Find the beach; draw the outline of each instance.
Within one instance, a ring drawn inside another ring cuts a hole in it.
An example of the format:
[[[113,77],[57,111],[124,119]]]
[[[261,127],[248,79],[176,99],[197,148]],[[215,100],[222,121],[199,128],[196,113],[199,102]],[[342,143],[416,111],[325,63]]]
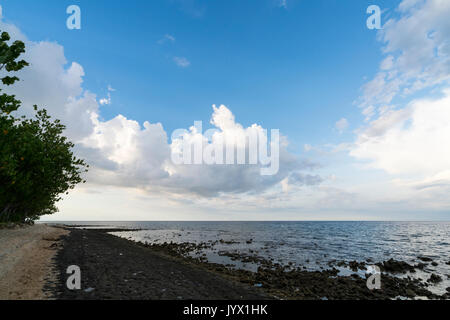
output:
[[[70,232],[61,228],[52,227],[42,224],[37,225],[8,229],[0,229],[0,300],[9,300],[13,299],[20,300],[51,299],[52,295],[49,291],[45,291],[44,288],[49,282],[55,281],[57,275],[52,268],[53,264],[52,260],[57,252],[60,242],[59,240],[61,236]]]
[[[348,262],[338,261],[322,270],[311,271],[302,266],[282,265],[262,258],[234,255],[232,259],[240,259],[259,266],[253,271],[235,268],[228,265],[209,262],[204,256],[196,257],[185,254],[190,251],[199,251],[208,244],[174,243],[151,244],[133,241],[113,235],[122,233],[135,232],[128,229],[112,228],[54,227],[42,224],[20,229],[0,230],[1,251],[0,299],[49,299],[90,300],[94,299],[175,300],[256,300],[282,299],[297,300],[435,299],[449,299],[449,293],[437,294],[428,290],[433,281],[442,281],[431,277],[427,282],[408,276],[434,262],[420,260],[414,265],[392,259],[374,263],[382,269],[382,287],[378,290],[371,290],[366,286],[368,274],[361,276],[358,272],[366,267],[368,263],[352,261]],[[69,277],[67,267],[76,265],[80,268],[81,287],[77,290],[68,289],[65,282]],[[355,271],[347,275],[341,275],[337,268],[343,267]]]

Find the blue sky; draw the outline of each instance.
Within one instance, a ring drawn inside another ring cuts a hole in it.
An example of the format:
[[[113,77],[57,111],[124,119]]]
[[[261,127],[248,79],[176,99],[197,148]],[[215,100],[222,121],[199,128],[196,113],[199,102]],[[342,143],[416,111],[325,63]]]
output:
[[[228,1],[182,0],[134,1],[102,0],[64,1],[2,0],[2,26],[26,40],[28,58],[32,63],[16,93],[26,105],[36,101],[44,105],[68,126],[68,135],[77,144],[77,151],[93,165],[87,185],[79,188],[61,203],[61,212],[54,219],[140,220],[269,219],[343,219],[449,219],[450,205],[444,191],[450,188],[449,153],[440,147],[450,141],[447,123],[447,103],[450,74],[450,26],[447,20],[450,6],[439,0],[268,0]],[[279,129],[289,142],[277,176],[272,179],[262,179],[243,169],[237,173],[229,168],[180,168],[168,163],[167,150],[173,148],[169,137],[176,128],[189,128],[198,119],[211,128],[210,117],[224,118],[233,114],[233,125],[242,124],[244,129],[255,123],[266,129]],[[81,8],[81,30],[66,29],[66,8],[73,3]],[[369,30],[366,25],[368,5],[381,7],[383,30]],[[86,203],[85,214],[79,214],[80,203]],[[227,106],[213,112],[212,104]],[[133,212],[124,216],[123,210]]]
[[[102,116],[107,120],[119,113],[136,120],[161,121],[168,131],[192,125],[193,119],[208,121],[212,103],[228,105],[244,125],[259,123],[268,128],[279,128],[294,142],[297,153],[305,143],[312,144],[339,141],[342,137],[333,130],[335,122],[344,116],[352,123],[363,118],[354,111],[353,103],[365,78],[375,73],[380,61],[380,45],[376,40],[376,32],[367,28],[365,22],[368,16],[365,11],[371,1],[288,1],[287,8],[279,7],[276,0],[239,1],[137,1],[124,5],[123,1],[1,1],[8,19],[15,22],[30,39],[56,41],[64,46],[67,59],[81,64],[86,71],[85,86],[95,93],[105,95],[108,84],[118,90],[112,94],[112,104],[102,110]],[[82,11],[82,30],[76,31],[65,29],[65,8],[71,4],[78,4]],[[173,57],[184,57],[192,63],[188,68],[179,68],[173,61]],[[397,6],[399,1],[383,1],[379,4],[386,8]],[[166,34],[173,36],[175,41],[163,40]],[[270,112],[275,107],[278,113]]]

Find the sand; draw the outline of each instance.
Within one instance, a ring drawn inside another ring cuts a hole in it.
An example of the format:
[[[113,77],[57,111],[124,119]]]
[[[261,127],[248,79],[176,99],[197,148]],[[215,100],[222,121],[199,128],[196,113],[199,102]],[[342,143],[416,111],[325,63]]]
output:
[[[56,275],[52,270],[52,260],[56,253],[59,247],[59,238],[69,232],[61,228],[53,227],[43,224],[36,224],[36,225],[14,229],[0,229],[0,300],[32,300],[47,299],[51,296],[44,289],[44,285]]]

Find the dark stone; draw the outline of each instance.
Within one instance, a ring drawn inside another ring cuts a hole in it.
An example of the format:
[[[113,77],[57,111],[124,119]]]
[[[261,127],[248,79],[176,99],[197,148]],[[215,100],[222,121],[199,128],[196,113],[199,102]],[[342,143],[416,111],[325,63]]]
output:
[[[390,260],[386,261],[385,261],[381,264],[377,264],[382,270],[383,271],[394,273],[405,273],[409,271],[410,272],[415,272],[415,271],[414,267],[405,262],[401,261],[398,261],[391,258]]]
[[[442,281],[442,278],[440,276],[433,273],[427,281],[431,283],[438,283]]]
[[[418,256],[418,259],[423,261],[425,262],[429,262],[433,261],[432,259],[428,257]]]

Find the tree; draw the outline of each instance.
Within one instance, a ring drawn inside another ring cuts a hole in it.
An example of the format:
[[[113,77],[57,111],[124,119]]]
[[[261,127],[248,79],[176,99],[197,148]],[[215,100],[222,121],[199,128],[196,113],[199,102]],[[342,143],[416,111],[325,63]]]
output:
[[[45,109],[40,110],[34,105],[35,114],[33,118],[12,115],[21,107],[21,101],[14,96],[3,93],[0,96],[0,222],[23,222],[32,221],[45,214],[51,214],[57,212],[56,203],[61,199],[61,195],[74,188],[78,183],[83,182],[82,173],[87,171],[88,165],[82,160],[75,157],[72,151],[74,144],[62,135],[66,127],[58,120],[52,120]],[[10,76],[9,72],[16,72],[29,65],[25,60],[17,61],[20,55],[25,52],[25,46],[23,42],[17,41],[8,46],[9,34],[3,31],[0,38],[0,72],[5,71],[9,74],[0,79],[3,85],[8,86],[12,85],[20,79],[15,76]]]

